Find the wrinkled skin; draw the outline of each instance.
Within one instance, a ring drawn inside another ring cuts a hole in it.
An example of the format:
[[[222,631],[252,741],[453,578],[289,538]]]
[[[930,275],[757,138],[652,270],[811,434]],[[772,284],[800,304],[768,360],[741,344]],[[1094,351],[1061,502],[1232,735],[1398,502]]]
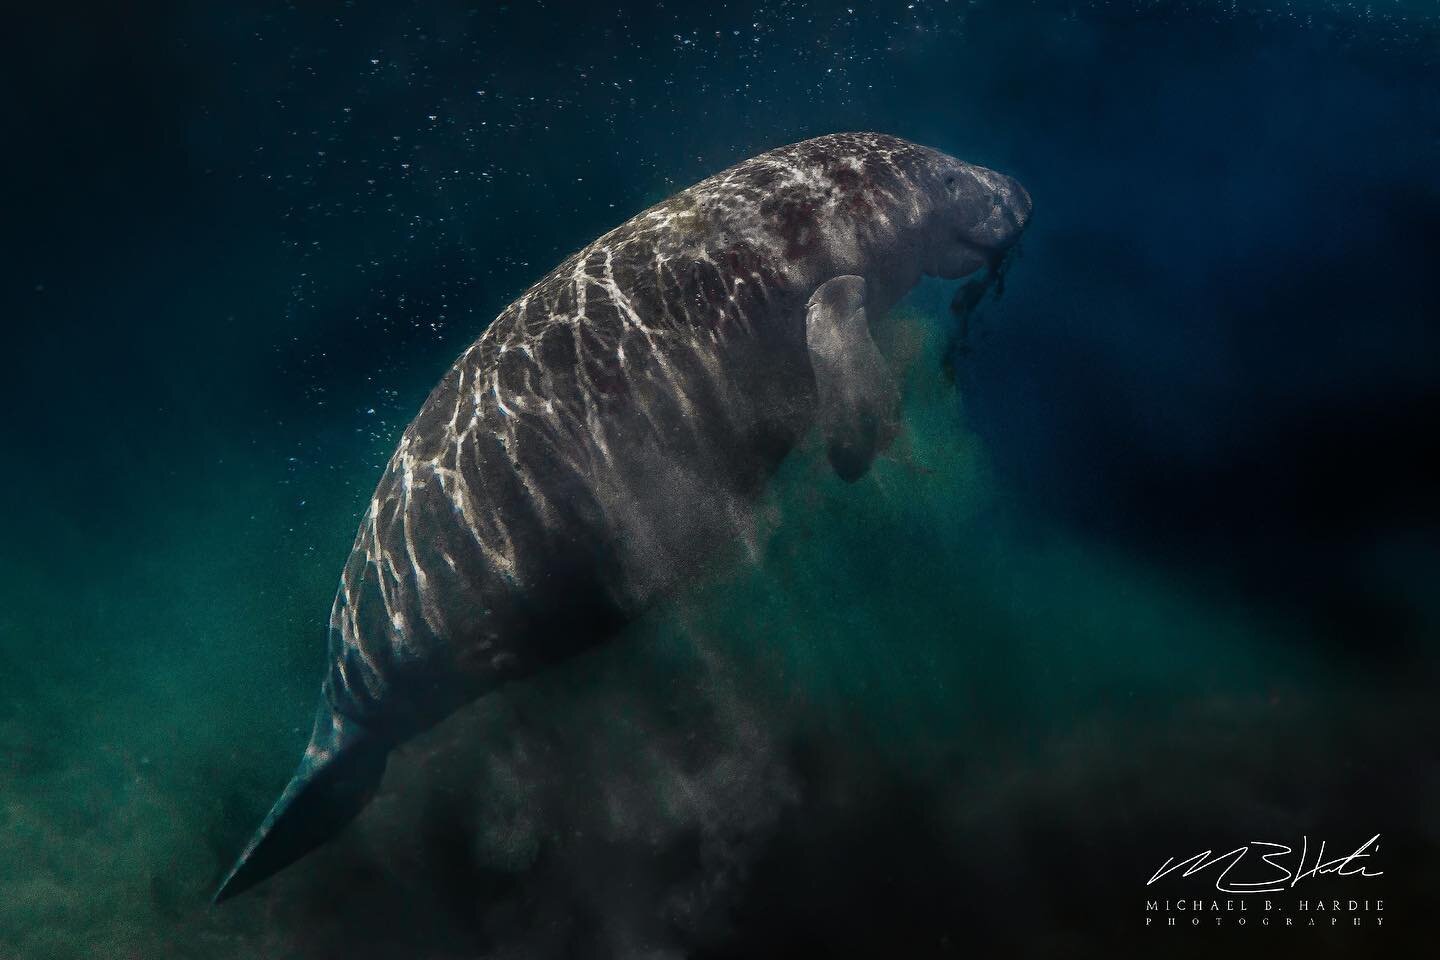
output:
[[[717,550],[754,536],[753,506],[771,474],[812,425],[824,432],[831,461],[847,481],[860,477],[894,434],[897,397],[867,328],[925,275],[960,278],[995,262],[1019,236],[1030,214],[1030,198],[1017,181],[897,138],[869,133],[825,136],[778,149],[736,165],[645,211],[567,259],[498,316],[441,380],[401,438],[367,509],[337,593],[330,624],[331,661],[315,731],[299,771],[220,892],[222,898],[243,889],[321,842],[358,811],[379,781],[387,749],[493,688],[607,639],[654,599],[696,573]]]

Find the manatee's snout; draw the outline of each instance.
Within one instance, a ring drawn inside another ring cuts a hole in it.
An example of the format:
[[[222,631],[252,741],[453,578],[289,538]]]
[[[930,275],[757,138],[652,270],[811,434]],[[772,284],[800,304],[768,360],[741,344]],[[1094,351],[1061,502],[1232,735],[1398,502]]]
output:
[[[961,229],[961,240],[992,254],[1002,254],[1018,241],[1029,221],[1033,207],[1032,196],[1016,178],[983,167],[969,166],[969,172],[975,182],[968,196],[962,199],[958,219],[970,222]]]
[[[1020,238],[1029,222],[1033,207],[1033,201],[1028,191],[1017,179],[1001,174],[991,174],[999,179],[999,189],[996,194],[999,201],[1001,227],[996,238],[996,246],[1003,250],[1013,246]]]
[[[1033,204],[1030,194],[1017,179],[986,168],[955,161],[944,174],[942,202],[938,204],[932,237],[932,260],[927,273],[949,279],[963,277],[1000,261],[1019,240],[1030,220]]]

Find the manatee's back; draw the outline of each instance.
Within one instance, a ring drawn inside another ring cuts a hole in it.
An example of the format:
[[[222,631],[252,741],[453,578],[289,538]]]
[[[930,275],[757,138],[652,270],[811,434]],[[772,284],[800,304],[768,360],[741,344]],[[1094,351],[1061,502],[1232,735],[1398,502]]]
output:
[[[769,230],[733,228],[745,209],[711,179],[643,213],[573,256],[507,308],[446,374],[404,433],[363,519],[332,610],[329,699],[353,714],[418,728],[459,701],[604,639],[628,617],[725,542],[749,532],[753,497],[808,423],[813,398],[800,323],[804,303],[783,275]]]

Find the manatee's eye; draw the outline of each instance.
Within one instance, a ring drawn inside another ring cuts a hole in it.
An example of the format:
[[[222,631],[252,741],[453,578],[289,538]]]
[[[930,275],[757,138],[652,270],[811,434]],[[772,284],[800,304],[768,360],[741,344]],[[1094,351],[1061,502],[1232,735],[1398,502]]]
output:
[[[945,177],[945,182],[947,186],[953,186],[955,182],[955,177],[953,174]]]

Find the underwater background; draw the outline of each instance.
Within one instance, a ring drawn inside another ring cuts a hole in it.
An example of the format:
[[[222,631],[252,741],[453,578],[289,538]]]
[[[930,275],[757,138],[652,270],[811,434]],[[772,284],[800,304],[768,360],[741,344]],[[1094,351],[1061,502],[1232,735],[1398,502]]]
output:
[[[1433,938],[1440,869],[1440,744],[1436,740],[1440,549],[1440,11],[1431,0],[1281,0],[559,4],[164,4],[16,9],[6,108],[2,533],[0,537],[0,958],[644,957],[1257,955],[1418,956]],[[787,461],[766,502],[772,526],[762,557],[724,566],[609,646],[478,703],[396,754],[375,804],[338,840],[244,897],[215,908],[208,896],[291,772],[306,737],[322,671],[328,606],[360,514],[400,431],[446,367],[500,309],[569,253],[644,207],[733,162],[809,135],[860,129],[894,133],[1019,177],[1036,211],[1001,298],[984,303],[957,349],[947,283],[927,282],[903,305],[887,352],[904,373],[905,436],[863,481],[844,485],[808,447]],[[1145,882],[1166,857],[1261,840],[1327,839],[1347,850],[1382,833],[1384,928],[1146,930]]]

